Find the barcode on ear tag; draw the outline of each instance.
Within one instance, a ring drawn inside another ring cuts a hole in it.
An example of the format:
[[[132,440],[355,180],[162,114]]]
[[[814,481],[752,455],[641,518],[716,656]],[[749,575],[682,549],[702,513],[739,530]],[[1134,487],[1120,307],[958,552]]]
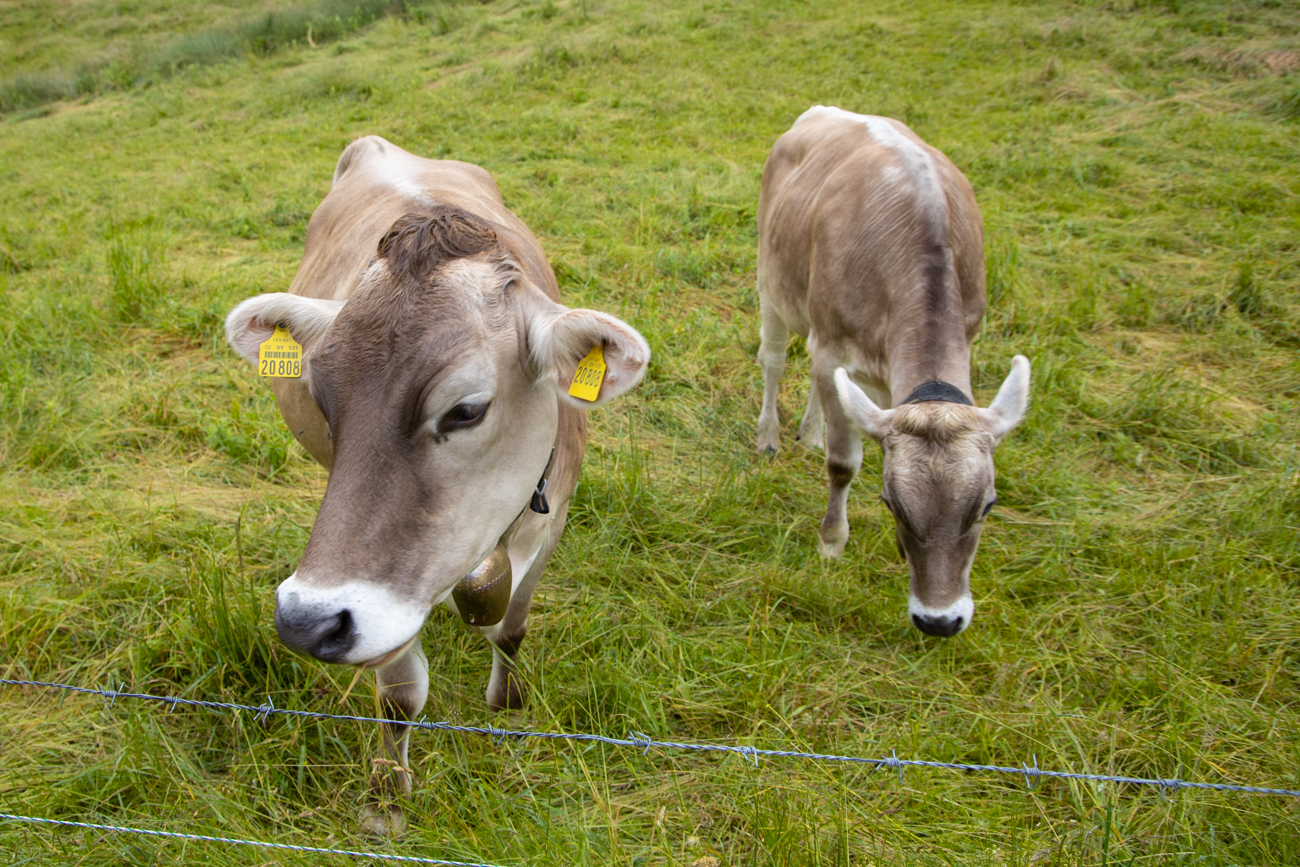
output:
[[[597,400],[606,370],[606,365],[603,358],[603,344],[597,343],[579,363],[572,382],[568,391],[570,395],[580,399],[593,402]]]
[[[258,371],[262,377],[288,378],[298,378],[301,374],[302,346],[295,340],[282,323],[277,325],[273,335],[260,345]]]

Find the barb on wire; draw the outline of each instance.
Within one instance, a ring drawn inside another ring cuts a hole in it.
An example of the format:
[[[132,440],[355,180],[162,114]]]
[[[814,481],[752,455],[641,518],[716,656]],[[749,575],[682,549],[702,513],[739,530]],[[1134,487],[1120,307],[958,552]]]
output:
[[[125,682],[122,682],[116,690],[109,689],[107,688],[95,691],[99,693],[106,701],[106,706],[110,709],[113,707],[118,697],[120,697],[125,686]]]
[[[882,764],[896,768],[898,773],[899,782],[903,783],[903,773],[904,763],[897,758],[896,751],[891,751],[891,756],[880,760]]]
[[[648,756],[649,750],[654,744],[651,738],[645,734],[633,731],[629,735],[629,739],[635,747],[645,745],[641,755]]]
[[[265,725],[269,715],[277,710],[274,705],[270,696],[268,694],[266,703],[257,707],[258,715],[258,722]]]
[[[389,861],[435,865],[446,867],[501,867],[499,865],[421,857],[296,845],[227,837],[223,837],[92,823],[34,817],[14,814],[0,813],[0,819],[29,823],[126,833],[165,838],[244,845],[269,849],[364,858]]]
[[[1037,755],[1033,754],[1033,764],[1032,768],[1027,765],[1023,766],[1027,790],[1032,791],[1038,781],[1038,777],[1042,774],[1038,766]]]
[[[157,702],[216,710],[253,712],[259,714],[397,725],[432,731],[485,735],[495,740],[507,738],[527,738],[601,743],[613,746],[641,748],[646,755],[651,747],[686,751],[731,753],[751,758],[757,764],[758,758],[799,758],[817,761],[863,764],[897,769],[901,783],[904,767],[930,768],[1021,776],[1036,783],[1042,778],[1098,782],[1108,782],[1158,787],[1163,795],[1169,789],[1192,789],[1278,796],[1300,797],[1300,790],[1251,786],[1227,783],[1192,782],[1173,778],[1147,778],[1039,769],[1035,755],[1033,768],[897,758],[895,750],[887,757],[869,758],[788,750],[763,749],[747,746],[659,741],[635,732],[626,738],[613,738],[589,733],[549,732],[504,729],[493,726],[470,726],[441,722],[413,721],[275,708],[270,702],[257,706],[137,693],[91,689],[67,684],[22,680],[0,679],[0,685],[40,687],[78,693]]]

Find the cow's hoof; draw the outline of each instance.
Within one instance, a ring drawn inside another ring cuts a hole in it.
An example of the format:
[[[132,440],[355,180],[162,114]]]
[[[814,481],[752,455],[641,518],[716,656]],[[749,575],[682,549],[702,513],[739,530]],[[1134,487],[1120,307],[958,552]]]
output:
[[[811,425],[807,430],[801,428],[797,436],[798,441],[808,448],[819,450],[824,448],[824,440],[822,426],[820,422],[815,425]]]
[[[843,552],[847,542],[848,536],[847,527],[841,532],[832,533],[830,539],[820,536],[818,542],[818,549],[820,554],[827,559],[834,560],[838,558]]]
[[[394,805],[367,805],[362,808],[361,815],[361,832],[376,837],[391,838],[403,835],[408,827],[402,808]]]
[[[759,453],[769,457],[774,456],[779,450],[779,434],[774,426],[770,428],[760,428],[757,437],[757,449]]]

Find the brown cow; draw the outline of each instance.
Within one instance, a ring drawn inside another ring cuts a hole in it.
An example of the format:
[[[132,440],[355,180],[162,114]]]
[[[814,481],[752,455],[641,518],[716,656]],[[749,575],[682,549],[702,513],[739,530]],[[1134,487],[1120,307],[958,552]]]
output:
[[[491,709],[519,708],[526,697],[515,662],[536,584],[562,533],[586,444],[585,410],[615,397],[638,383],[651,355],[644,339],[627,324],[607,314],[561,306],[557,282],[536,238],[506,206],[490,174],[469,163],[418,158],[375,135],[349,144],[338,161],[332,189],[310,219],[303,260],[289,290],[243,301],[226,319],[228,340],[238,353],[256,365],[259,347],[281,322],[303,347],[302,377],[271,380],[282,415],[296,437],[331,475],[299,568],[278,587],[275,622],[286,645],[323,661],[374,668],[386,711],[395,719],[415,719],[425,704],[429,672],[418,634],[431,607],[441,602],[459,613],[494,649],[487,701]],[[579,363],[596,345],[602,347],[607,370],[591,403],[567,393]],[[407,768],[407,726],[384,732],[385,764]],[[398,830],[400,812],[368,819],[372,831]],[[410,791],[406,770],[378,782],[379,789]]]
[[[841,554],[849,535],[845,511],[848,487],[862,464],[861,433],[875,437],[884,450],[882,498],[895,517],[896,540],[910,567],[909,613],[916,627],[931,635],[952,636],[968,626],[973,612],[968,579],[984,519],[995,502],[993,448],[1022,420],[1028,401],[1029,363],[1016,355],[1011,372],[988,409],[974,407],[969,376],[970,348],[985,309],[982,221],[970,184],[953,164],[899,121],[814,105],[778,140],[764,168],[758,214],[758,281],[762,318],[761,364],[765,388],[757,438],[760,451],[775,452],[779,444],[776,399],[790,329],[806,337],[813,385],[798,437],[810,446],[821,446],[823,411],[830,500],[820,528],[820,550],[831,559]]]

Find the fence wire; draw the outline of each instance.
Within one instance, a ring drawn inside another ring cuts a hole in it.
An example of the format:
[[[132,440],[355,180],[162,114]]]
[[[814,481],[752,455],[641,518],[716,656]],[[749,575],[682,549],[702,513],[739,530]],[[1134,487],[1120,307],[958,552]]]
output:
[[[144,700],[169,705],[169,713],[179,706],[226,711],[246,711],[264,721],[271,715],[401,725],[423,730],[485,735],[498,742],[508,739],[538,739],[601,743],[613,746],[639,748],[646,756],[651,749],[730,753],[751,761],[757,766],[760,758],[798,758],[816,761],[860,764],[897,770],[901,782],[905,768],[914,767],[1021,776],[1030,790],[1042,779],[1055,779],[1117,783],[1160,788],[1161,792],[1192,789],[1274,796],[1300,797],[1300,790],[1219,783],[1188,781],[1176,778],[1148,778],[1040,769],[1035,755],[1032,765],[1006,766],[898,758],[895,752],[880,759],[790,750],[777,750],[743,746],[658,740],[639,732],[632,732],[624,739],[586,733],[531,731],[453,724],[449,722],[410,721],[342,714],[334,714],[275,707],[269,698],[260,706],[198,700],[123,691],[125,683],[117,688],[88,688],[67,684],[22,680],[0,679],[0,685],[37,687],[100,696],[110,708],[118,699]]]
[[[0,819],[29,823],[126,833],[165,838],[244,845],[269,849],[364,858],[378,860],[435,865],[446,867],[501,867],[497,865],[422,857],[295,845],[243,839],[183,833],[83,822],[33,817],[13,814],[0,813]]]

